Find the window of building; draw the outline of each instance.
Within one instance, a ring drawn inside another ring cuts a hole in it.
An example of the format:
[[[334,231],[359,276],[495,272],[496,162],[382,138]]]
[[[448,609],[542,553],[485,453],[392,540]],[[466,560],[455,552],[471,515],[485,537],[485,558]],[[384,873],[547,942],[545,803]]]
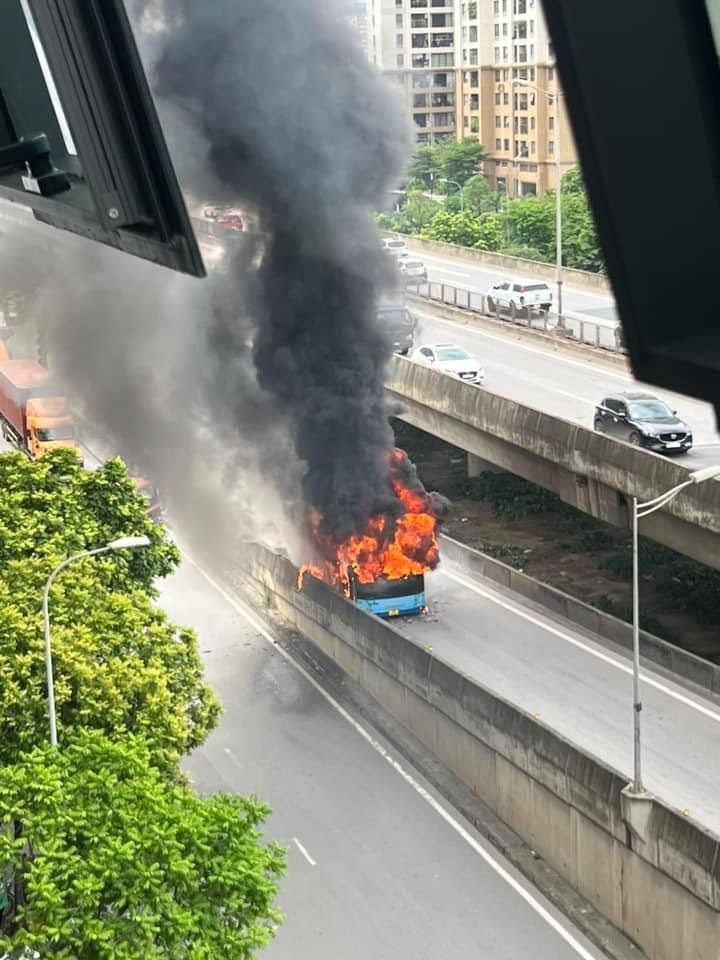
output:
[[[431,14],[431,27],[453,27],[453,15],[448,13],[449,14]]]
[[[501,71],[499,70],[495,70],[495,79],[496,83],[501,81]],[[497,51],[500,48],[496,48]]]
[[[530,129],[533,130],[535,129],[536,121],[536,119],[533,115],[530,119]]]
[[[414,113],[413,118],[414,124],[419,127],[424,128],[428,126],[428,114],[424,113]]]
[[[505,68],[504,70],[503,68],[503,80],[506,81],[509,79],[509,69]]]
[[[506,21],[502,26],[502,31],[503,37],[507,37],[508,35],[508,25]]]
[[[450,53],[433,53],[430,58],[432,67],[452,67],[454,64],[454,54]]]
[[[534,61],[535,55],[535,47],[533,43],[532,42],[529,46],[529,58]]]
[[[505,151],[509,150],[509,139],[504,139],[504,147],[503,147]]]
[[[499,105],[501,104],[502,96],[500,92],[496,92],[495,95],[495,105]]]
[[[416,34],[412,36],[411,42],[413,48],[427,48],[429,45],[429,38],[427,34]],[[398,45],[402,46],[403,35],[398,33],[397,37]]]
[[[507,188],[506,179],[504,178],[496,178],[497,190],[500,192],[506,192]]]
[[[554,116],[549,116],[548,119],[548,128],[550,131],[554,131],[555,127],[555,120]]]
[[[428,133],[418,133],[416,137],[416,142],[420,145],[426,145],[430,144],[431,140],[431,135]]]
[[[402,68],[404,65],[404,55],[399,53],[396,57],[397,64],[397,67]]]
[[[503,127],[507,129],[509,129],[510,125],[510,118],[508,115],[504,115],[503,118]]]
[[[436,34],[431,34],[430,45],[434,47],[452,47],[454,42],[454,37],[452,33],[438,33]]]
[[[516,110],[526,111],[528,108],[528,93],[516,93],[514,97],[514,106]]]
[[[403,0],[395,0],[395,6],[401,8],[403,4]],[[412,5],[414,6],[417,4],[413,3]]]
[[[505,15],[507,12],[507,0],[502,0],[502,13]]]
[[[507,46],[503,46],[502,50],[503,54],[503,63],[508,62],[508,48]]]
[[[469,30],[469,39],[471,43],[476,43],[478,40],[478,30],[477,26],[471,26]]]
[[[429,75],[425,74],[417,74],[412,77],[412,87],[415,89],[420,89],[429,88],[431,85],[431,79]]]
[[[413,107],[418,108],[427,107],[427,94],[413,94]]]
[[[501,139],[496,139],[495,142],[495,149],[499,151],[502,147]]]
[[[504,92],[503,97],[503,104],[507,106],[509,105],[509,94],[508,92]]]
[[[515,0],[514,11],[515,15],[520,16],[527,14],[527,0]]]
[[[470,118],[470,129],[471,133],[479,133],[479,121],[478,117],[474,116]]]
[[[495,119],[495,127],[500,129],[502,121],[500,116],[496,114]]]
[[[532,67],[529,70],[529,76],[531,81],[535,81],[535,69],[536,68]]]
[[[433,74],[432,85],[437,88],[454,88],[454,76],[444,72],[442,73],[437,73]]]
[[[500,60],[500,48],[496,46],[494,49],[494,62],[499,64]],[[497,75],[497,70],[496,73]]]
[[[478,50],[475,48],[470,51],[470,65],[478,65],[479,60],[478,59]]]
[[[469,120],[468,116],[464,116],[463,125],[466,130],[469,126]]]
[[[494,37],[499,40],[500,34],[500,24],[496,23],[494,26]]]
[[[530,141],[530,151],[531,155],[536,153],[536,141]]]
[[[555,151],[555,142],[552,140],[548,140],[548,154],[550,155],[554,155]]]
[[[472,94],[470,98],[470,109],[476,112],[479,108],[479,94]]]
[[[528,35],[527,21],[522,21],[514,24],[513,33],[513,39],[526,39]]]
[[[470,77],[470,86],[476,89],[479,85],[479,75],[478,71],[472,71]]]
[[[452,125],[452,121],[455,115],[451,113],[439,113],[434,115],[434,125],[437,127],[448,127]]]
[[[514,44],[514,58],[515,62],[523,63],[527,62],[528,57],[527,48],[527,44]]]
[[[532,37],[534,36],[535,28],[535,21],[532,19],[528,21],[528,26],[529,36]]]
[[[499,14],[499,0],[494,0],[493,5],[493,12],[494,16],[498,16]]]
[[[411,29],[423,29],[428,27],[428,17],[424,14],[411,14]],[[403,20],[400,16],[398,19]],[[397,25],[401,25],[401,23]]]
[[[396,27],[402,29],[403,25],[403,18],[402,14],[396,14]]]
[[[454,93],[433,93],[431,97],[431,107],[453,107],[455,104],[455,97]]]

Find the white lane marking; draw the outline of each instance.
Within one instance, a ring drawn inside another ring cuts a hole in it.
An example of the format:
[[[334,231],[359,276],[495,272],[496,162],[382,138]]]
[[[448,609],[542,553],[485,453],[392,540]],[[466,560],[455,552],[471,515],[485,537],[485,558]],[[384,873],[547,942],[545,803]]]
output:
[[[291,838],[299,851],[308,862],[311,866],[315,867],[317,864],[315,860],[311,857],[307,850],[299,840],[297,837]]]
[[[229,758],[231,760],[235,763],[238,768],[243,769],[243,765],[229,747],[224,747],[223,749],[226,754]]]
[[[439,273],[446,275],[459,277],[464,278],[469,278],[472,276],[468,273],[462,272],[443,267],[435,267],[433,271]]]
[[[573,636],[508,602],[498,595],[479,586],[463,576],[440,566],[437,572],[456,582],[467,589],[487,599],[528,622],[552,634],[628,675],[632,675],[632,667],[625,662],[614,657]],[[715,722],[720,723],[720,713],[658,681],[641,671],[640,676],[646,684],[702,714]]]
[[[183,556],[218,594],[309,682],[313,687],[331,706],[408,784],[485,862],[507,884],[584,960],[597,960],[597,954],[593,954],[580,943],[547,908],[486,850],[452,814],[447,810],[359,723],[306,671],[277,643],[258,616],[243,603],[233,597],[183,550]]]

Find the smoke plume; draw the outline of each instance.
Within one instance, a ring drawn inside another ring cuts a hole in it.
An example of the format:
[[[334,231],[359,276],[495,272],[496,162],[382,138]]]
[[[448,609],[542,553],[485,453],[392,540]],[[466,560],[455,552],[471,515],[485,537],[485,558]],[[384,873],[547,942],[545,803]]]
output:
[[[268,0],[261,4],[231,0],[209,4],[182,0],[165,8],[165,20],[172,23],[154,69],[155,88],[162,101],[171,103],[207,141],[209,169],[226,193],[257,209],[268,242],[260,269],[246,295],[257,326],[253,352],[259,386],[273,397],[289,424],[297,455],[305,467],[303,491],[306,504],[321,514],[327,532],[340,539],[360,530],[372,513],[394,509],[385,455],[393,442],[383,394],[383,375],[388,345],[375,324],[373,306],[384,266],[368,216],[403,157],[404,126],[382,80],[369,66],[340,20],[332,21],[327,4],[309,0]]]
[[[232,202],[257,219],[262,239],[244,234],[207,282],[199,282],[71,237],[64,237],[44,264],[47,278],[34,301],[34,314],[50,333],[52,361],[89,419],[100,424],[111,445],[156,481],[174,510],[202,531],[221,532],[233,523],[252,536],[269,514],[284,531],[310,510],[322,515],[323,533],[340,540],[363,529],[370,514],[403,512],[390,484],[386,454],[394,446],[382,382],[389,346],[375,322],[374,302],[389,273],[369,214],[400,170],[409,142],[397,97],[362,54],[330,0],[133,0],[131,11],[173,157],[186,194],[198,201]]]

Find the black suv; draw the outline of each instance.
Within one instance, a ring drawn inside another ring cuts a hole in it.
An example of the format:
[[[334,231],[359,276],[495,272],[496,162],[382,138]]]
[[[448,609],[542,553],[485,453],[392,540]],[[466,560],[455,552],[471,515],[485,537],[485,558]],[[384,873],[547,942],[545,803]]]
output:
[[[377,306],[377,320],[380,326],[386,333],[392,344],[394,352],[406,356],[414,346],[414,332],[417,325],[417,321],[406,307],[401,304],[384,303]]]
[[[677,411],[671,410],[664,402],[649,394],[637,392],[625,392],[607,396],[596,408],[594,420],[595,430],[657,452],[687,452],[693,445],[692,429],[677,417]]]

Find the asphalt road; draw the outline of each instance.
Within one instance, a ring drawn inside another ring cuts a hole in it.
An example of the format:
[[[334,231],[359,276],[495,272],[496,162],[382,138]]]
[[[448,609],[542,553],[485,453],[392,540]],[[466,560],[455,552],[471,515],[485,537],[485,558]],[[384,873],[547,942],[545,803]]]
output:
[[[251,619],[234,596],[222,592],[187,560],[176,575],[161,585],[160,603],[174,619],[197,628],[208,677],[226,707],[219,728],[188,763],[198,789],[255,793],[274,808],[266,833],[289,847],[288,869],[278,901],[288,918],[264,956],[276,960],[312,957],[316,960],[394,960],[399,957],[427,960],[480,957],[486,960],[599,960],[600,954],[453,811],[436,798],[434,791],[406,762],[388,761],[382,736],[343,712],[272,642],[273,627]]]
[[[401,622],[401,629],[441,657],[529,713],[538,714],[542,722],[632,779],[633,712],[631,659],[623,651],[512,593],[502,591],[495,585],[444,562],[428,579],[429,616]],[[720,787],[720,701],[705,697],[650,666],[643,666],[641,683],[644,781],[652,792],[720,835],[720,808],[716,802]]]
[[[482,267],[456,257],[432,255],[421,249],[416,249],[414,254],[428,266],[428,280],[447,283],[462,289],[482,294],[486,294],[495,282],[514,275],[500,269]],[[589,292],[563,283],[563,308],[568,311],[586,314],[590,317],[617,323],[618,317],[614,299],[611,295]],[[407,244],[410,251],[414,250],[412,239],[407,237]],[[554,297],[556,292],[555,284],[550,282]]]
[[[695,448],[679,458],[682,464],[692,469],[720,462],[720,435],[717,431],[714,412],[709,404],[635,381],[628,366],[622,370],[601,361],[590,363],[548,350],[541,345],[535,346],[519,343],[508,336],[483,331],[471,322],[464,323],[442,316],[442,308],[430,304],[420,307],[413,304],[410,308],[419,320],[415,340],[416,347],[424,343],[451,342],[462,346],[478,359],[486,372],[485,388],[550,414],[592,428],[595,405],[609,393],[623,390],[644,389],[665,400],[693,429]]]

